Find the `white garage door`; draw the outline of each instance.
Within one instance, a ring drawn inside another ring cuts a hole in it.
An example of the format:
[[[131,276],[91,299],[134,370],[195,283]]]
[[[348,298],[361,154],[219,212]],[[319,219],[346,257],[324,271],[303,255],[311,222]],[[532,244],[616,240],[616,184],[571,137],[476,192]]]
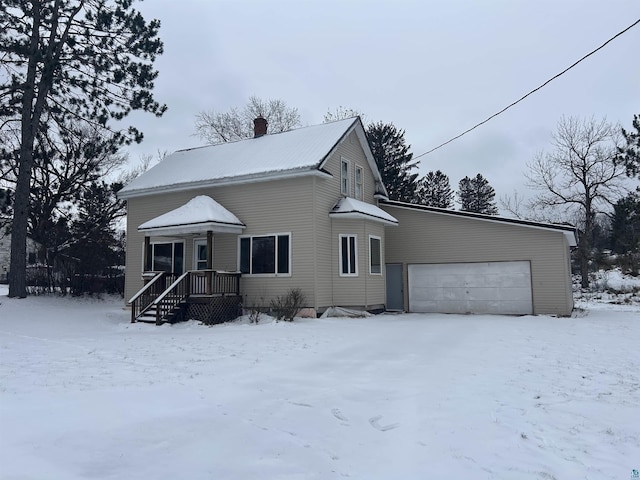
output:
[[[408,265],[409,311],[414,312],[457,313],[522,314],[533,314],[530,265],[528,261],[506,262]]]

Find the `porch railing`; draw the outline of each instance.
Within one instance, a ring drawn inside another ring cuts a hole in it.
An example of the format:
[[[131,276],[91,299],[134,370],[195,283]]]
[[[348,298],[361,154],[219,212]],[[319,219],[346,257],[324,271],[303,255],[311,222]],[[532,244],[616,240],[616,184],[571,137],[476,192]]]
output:
[[[240,273],[209,270],[198,270],[196,271],[188,271],[178,277],[164,272],[159,272],[137,293],[130,300],[132,310],[131,317],[132,323],[147,312],[154,314],[156,323],[161,323],[167,319],[181,303],[185,302],[190,295],[240,295]]]
[[[147,275],[153,275],[150,280],[128,301],[131,305],[131,318],[132,322],[150,309],[155,299],[159,297],[176,278],[173,274],[165,272],[147,272]]]

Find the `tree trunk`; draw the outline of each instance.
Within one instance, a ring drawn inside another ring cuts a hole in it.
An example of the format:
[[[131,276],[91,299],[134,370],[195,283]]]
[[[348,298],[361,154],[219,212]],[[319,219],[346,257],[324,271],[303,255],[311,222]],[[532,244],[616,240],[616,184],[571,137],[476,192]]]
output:
[[[33,155],[29,145],[25,144],[24,140],[27,135],[23,135],[23,141],[20,153],[20,166],[16,185],[14,201],[14,212],[11,230],[11,250],[9,280],[9,297],[25,298],[27,294],[26,289],[26,265],[27,255],[26,251],[27,231],[29,197],[30,189],[29,184],[33,162]],[[33,145],[33,135],[31,131],[31,140],[30,144]]]

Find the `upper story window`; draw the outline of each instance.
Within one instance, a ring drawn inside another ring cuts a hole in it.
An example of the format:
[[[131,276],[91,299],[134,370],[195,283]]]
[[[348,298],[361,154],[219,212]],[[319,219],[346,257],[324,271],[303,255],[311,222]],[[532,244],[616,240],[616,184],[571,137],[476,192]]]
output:
[[[363,200],[363,180],[364,174],[362,166],[355,166],[355,190],[354,194],[355,198],[359,200]]]
[[[240,237],[239,260],[239,270],[245,274],[290,275],[290,240],[291,234],[277,234],[261,236],[254,236]]]
[[[341,194],[348,196],[350,195],[350,166],[349,161],[345,159],[341,159]]]

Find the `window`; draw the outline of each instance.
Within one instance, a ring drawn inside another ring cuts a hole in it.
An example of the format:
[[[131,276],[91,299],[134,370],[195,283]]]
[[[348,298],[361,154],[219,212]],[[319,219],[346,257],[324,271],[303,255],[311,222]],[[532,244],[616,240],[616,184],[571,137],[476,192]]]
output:
[[[239,260],[239,268],[242,274],[253,274],[290,275],[290,234],[275,234],[263,236],[240,237]]]
[[[340,276],[358,276],[357,263],[357,235],[339,235],[340,247],[340,253],[339,257],[340,261]]]
[[[370,258],[370,274],[377,274],[381,275],[381,238],[374,236],[369,236]]]
[[[207,239],[196,239],[194,242],[194,266],[196,270],[205,270],[207,267]]]
[[[163,271],[179,275],[183,273],[183,264],[184,246],[183,242],[167,242],[165,243],[152,243],[148,252],[149,258],[147,264],[151,266],[151,271]]]
[[[355,166],[355,198],[359,200],[363,200],[363,168],[359,166]]]
[[[341,163],[341,194],[348,196],[350,193],[350,174],[349,161],[342,158]]]

